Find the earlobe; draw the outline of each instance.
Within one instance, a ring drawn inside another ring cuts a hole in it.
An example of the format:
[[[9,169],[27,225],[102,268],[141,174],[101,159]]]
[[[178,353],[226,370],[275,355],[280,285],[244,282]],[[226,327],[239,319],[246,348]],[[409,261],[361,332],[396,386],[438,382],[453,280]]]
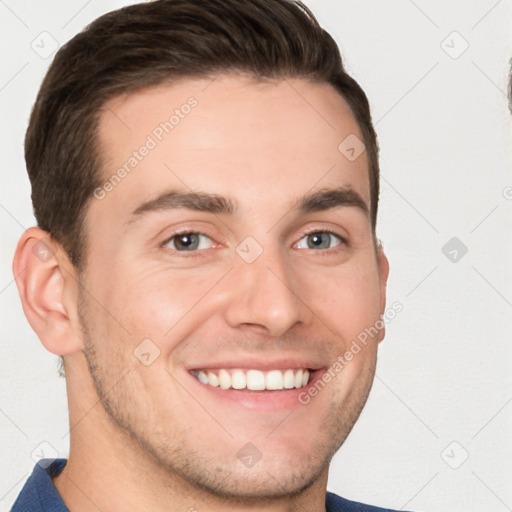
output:
[[[81,342],[76,323],[76,300],[78,284],[74,275],[74,270],[61,247],[51,239],[48,233],[38,228],[29,228],[22,235],[17,246],[13,261],[13,271],[25,314],[30,324],[46,348],[51,352],[58,355],[66,355],[81,350]]]

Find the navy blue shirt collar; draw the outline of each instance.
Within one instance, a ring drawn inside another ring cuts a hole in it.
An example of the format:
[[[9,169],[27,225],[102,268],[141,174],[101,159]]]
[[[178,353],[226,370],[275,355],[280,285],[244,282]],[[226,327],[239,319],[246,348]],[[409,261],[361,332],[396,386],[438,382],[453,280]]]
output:
[[[63,469],[67,462],[67,459],[42,459],[36,464],[32,473],[26,482],[22,490],[12,508],[10,512],[70,512],[60,496],[52,481],[52,477],[57,476]]]

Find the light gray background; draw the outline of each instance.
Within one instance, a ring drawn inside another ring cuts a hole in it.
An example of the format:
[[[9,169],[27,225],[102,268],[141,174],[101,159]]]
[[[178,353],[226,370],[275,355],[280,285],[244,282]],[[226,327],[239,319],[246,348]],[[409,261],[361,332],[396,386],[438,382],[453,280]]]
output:
[[[399,301],[405,309],[388,325],[387,336],[381,347],[377,375],[370,399],[355,429],[333,462],[328,488],[347,497],[394,508],[424,511],[512,511],[512,384],[510,334],[512,330],[512,187],[510,138],[511,116],[507,111],[506,88],[508,61],[512,54],[512,0],[432,1],[422,0],[310,1],[306,2],[339,43],[348,68],[369,95],[381,147],[382,191],[378,231],[391,263],[388,303]],[[57,376],[57,358],[44,350],[25,319],[10,268],[15,245],[24,228],[34,224],[29,197],[30,189],[24,166],[22,143],[29,113],[41,80],[51,60],[45,53],[67,40],[98,15],[126,4],[121,0],[31,1],[0,0],[0,29],[2,34],[0,87],[1,137],[1,166],[0,213],[2,234],[0,280],[0,313],[2,317],[0,436],[2,459],[0,485],[0,511],[8,510],[33,466],[32,454],[53,455],[50,445],[62,456],[68,455],[67,416],[64,380]],[[448,247],[446,257],[441,248],[454,236],[460,247]],[[461,259],[460,241],[469,249]]]

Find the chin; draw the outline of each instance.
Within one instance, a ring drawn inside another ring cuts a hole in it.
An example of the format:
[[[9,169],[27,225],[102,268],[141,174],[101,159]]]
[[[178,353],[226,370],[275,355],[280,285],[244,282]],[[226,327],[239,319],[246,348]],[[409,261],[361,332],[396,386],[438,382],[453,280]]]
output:
[[[187,475],[187,480],[194,485],[210,494],[223,498],[243,502],[276,499],[299,495],[314,484],[323,474],[327,474],[328,464],[326,459],[321,465],[318,461],[314,464],[308,459],[299,466],[296,464],[292,465],[287,459],[267,461],[260,460],[253,468],[243,468],[239,462],[225,467],[212,467],[210,471],[204,471],[199,474],[193,474]]]

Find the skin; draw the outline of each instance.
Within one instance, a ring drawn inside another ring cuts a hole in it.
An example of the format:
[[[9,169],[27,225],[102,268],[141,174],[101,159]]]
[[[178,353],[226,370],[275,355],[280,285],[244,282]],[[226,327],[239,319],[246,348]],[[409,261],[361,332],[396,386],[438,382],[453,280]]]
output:
[[[349,433],[369,394],[383,330],[308,404],[274,405],[272,391],[260,393],[261,403],[254,402],[254,394],[240,392],[236,400],[228,400],[197,381],[188,371],[240,360],[247,369],[273,360],[308,363],[325,372],[363,330],[375,324],[384,310],[388,263],[381,249],[376,248],[369,218],[362,208],[348,205],[304,213],[295,207],[305,194],[342,187],[357,192],[369,209],[368,161],[365,154],[350,162],[337,147],[350,134],[362,135],[345,101],[328,84],[315,84],[300,79],[256,81],[241,75],[223,75],[215,79],[187,80],[114,98],[100,117],[99,136],[104,178],[108,179],[144,142],[148,134],[191,96],[199,103],[104,199],[90,199],[86,219],[88,242],[85,270],[78,276],[60,246],[37,228],[29,228],[20,239],[13,266],[26,316],[48,350],[65,358],[70,420],[70,453],[66,469],[53,481],[70,510],[201,510],[323,511],[329,461]],[[174,208],[130,216],[139,206],[170,190],[203,192],[231,198],[239,206],[233,214]],[[172,241],[164,245],[178,231],[205,233],[200,250],[179,252]],[[151,364],[145,367],[134,355],[135,348],[146,338],[161,352]],[[250,235],[264,252],[252,263],[247,263],[235,250]],[[252,468],[244,465],[236,454],[249,441],[262,456]],[[324,250],[309,247],[307,232],[335,233]],[[42,238],[51,256],[39,259],[33,249]]]

